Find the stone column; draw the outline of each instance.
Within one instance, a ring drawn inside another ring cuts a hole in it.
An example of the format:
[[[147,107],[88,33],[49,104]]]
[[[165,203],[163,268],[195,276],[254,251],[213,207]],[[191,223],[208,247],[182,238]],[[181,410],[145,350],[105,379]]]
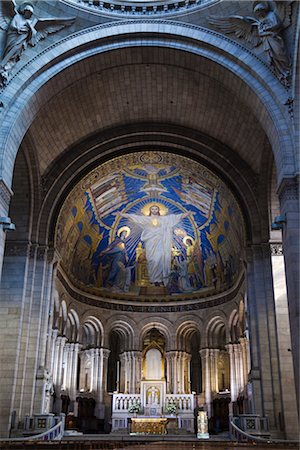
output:
[[[210,356],[211,374],[211,391],[215,393],[219,391],[218,384],[218,362],[220,349],[210,349],[210,353],[209,351]]]
[[[122,374],[124,378],[124,393],[130,393],[131,385],[131,356],[130,352],[125,351],[127,352],[124,352],[120,355],[121,363],[124,368],[122,371]]]
[[[120,371],[120,392],[121,392],[125,393],[126,387],[126,381],[127,381],[125,377],[126,371],[126,358],[124,353],[123,353],[119,355],[120,361],[120,366],[121,364]]]
[[[43,406],[43,391],[39,374],[45,369],[46,361],[46,332],[49,320],[49,310],[52,282],[52,264],[48,259],[48,247],[27,242],[7,241],[5,253],[5,265],[3,265],[0,296],[1,300],[1,311],[7,310],[1,316],[5,322],[0,327],[0,340],[6,343],[0,350],[0,358],[6,361],[6,365],[1,365],[0,370],[1,383],[0,388],[0,402],[1,406],[0,421],[0,432],[7,436],[12,411],[16,411],[16,420],[20,420],[27,414],[40,413]]]
[[[102,386],[102,390],[103,394],[106,394],[107,392],[107,383],[108,365],[108,360],[110,352],[110,350],[109,349],[101,348],[102,357],[103,363],[103,369]]]
[[[51,329],[51,334],[49,335],[48,358],[48,365],[50,368],[50,372],[52,375],[53,382],[54,382],[54,378],[55,366],[54,368],[56,353],[55,351],[56,347],[56,341],[58,337],[58,329],[53,329],[52,331]]]
[[[299,381],[299,344],[300,340],[299,331],[299,300],[300,296],[299,291],[300,244],[299,239],[300,220],[299,213],[299,176],[292,178],[287,178],[282,180],[279,187],[278,192],[280,203],[280,212],[286,221],[283,225],[282,234],[282,241],[284,250],[285,270],[287,285],[287,294],[289,314],[291,338],[291,346],[294,369],[294,376],[296,387],[296,396],[299,413],[299,398],[300,394]]]
[[[98,386],[98,380],[99,362],[99,349],[97,348],[93,348],[92,351],[92,364],[91,383],[91,391],[96,392],[97,392]]]
[[[132,393],[139,393],[140,391],[141,370],[141,365],[142,353],[139,351],[133,351],[131,352],[132,362],[132,381],[130,391]]]
[[[235,363],[235,367],[236,383],[237,397],[242,389],[243,384],[242,383],[242,372],[240,344],[236,343],[238,344],[233,344],[234,355]]]
[[[108,359],[110,352],[110,350],[103,348],[94,349],[94,370],[97,366],[97,374],[95,371],[95,376],[94,378],[95,382],[94,387],[94,391],[96,395],[96,399],[95,416],[98,418],[103,419],[105,414],[104,400],[104,396],[107,392],[107,377],[108,363]]]
[[[173,388],[173,393],[175,394],[179,394],[180,382],[180,370],[178,358],[179,358],[178,351],[176,351],[175,353],[174,351],[173,366],[173,381],[174,379]]]
[[[64,352],[64,348],[67,341],[67,338],[64,336],[58,336],[56,340],[55,347],[54,365],[53,380],[56,390],[57,394],[61,393],[60,392],[63,381],[62,376],[63,358]]]
[[[259,244],[247,249],[247,291],[248,295],[247,304],[247,308],[250,338],[251,364],[252,401],[255,413],[264,416],[268,416],[270,429],[274,431],[279,430],[280,426],[279,421],[282,414],[282,402],[279,372],[277,331],[273,290],[273,284],[269,244]]]
[[[166,364],[167,382],[167,394],[172,394],[173,392],[173,387],[172,368],[172,363],[174,355],[174,352],[167,352],[165,356]]]
[[[200,354],[202,366],[202,377],[204,389],[206,407],[207,407],[208,418],[212,417],[211,416],[212,408],[211,383],[211,378],[210,357],[210,349],[206,348],[200,350]]]
[[[249,365],[248,367],[248,358],[247,339],[245,338],[240,338],[241,351],[242,363],[243,370],[242,377],[243,387],[245,387],[247,385],[248,379]]]
[[[0,181],[0,217],[8,217],[9,207],[11,198],[13,194],[12,190],[8,187],[2,179]],[[0,225],[0,280],[1,282],[2,266],[3,266],[4,252],[5,245],[6,233],[4,230],[2,225]]]
[[[286,435],[286,439],[298,439],[299,435],[298,418],[295,412],[297,408],[295,384],[293,368],[293,362],[291,349],[290,328],[288,310],[285,271],[283,252],[283,248],[281,243],[273,243],[271,246],[272,269],[274,282],[274,291],[277,326],[277,331],[279,350],[280,370],[282,391],[284,420]]]
[[[191,394],[191,363],[191,355],[188,353],[185,354],[186,373],[186,380],[185,393]]]
[[[234,348],[234,344],[230,343],[226,345],[226,348],[229,354],[230,360],[230,385],[231,401],[232,403],[236,402],[237,398],[237,392],[236,371],[236,362]]]
[[[82,346],[78,343],[74,343],[72,344],[71,345],[71,351],[70,372],[71,370],[70,376],[71,374],[70,379],[69,392],[71,401],[76,402],[77,390],[78,366],[78,363],[79,351],[81,347]]]
[[[178,366],[179,382],[178,389],[178,393],[183,394],[184,392],[184,382],[185,364],[185,353],[181,351],[179,352],[178,353],[178,358],[177,356]]]

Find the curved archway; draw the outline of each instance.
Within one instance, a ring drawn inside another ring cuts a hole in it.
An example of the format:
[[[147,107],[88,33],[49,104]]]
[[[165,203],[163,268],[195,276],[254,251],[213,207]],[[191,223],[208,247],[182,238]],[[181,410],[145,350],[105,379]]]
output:
[[[289,162],[293,156],[293,145],[288,146],[277,133],[276,121],[281,119],[281,124],[286,123],[286,135],[289,136],[289,128],[285,116],[272,97],[270,85],[278,83],[276,79],[268,85],[265,81],[268,70],[263,64],[258,62],[247,50],[225,38],[205,29],[197,28],[196,35],[192,26],[188,26],[169,23],[162,27],[150,22],[140,24],[139,39],[139,45],[148,47],[147,38],[140,38],[148,29],[160,36],[157,46],[163,46],[164,36],[167,35],[167,44],[168,48],[179,48],[178,38],[182,40],[182,49],[186,52],[193,54],[200,54],[208,61],[218,60],[218,68],[227,71],[229,76],[224,78],[225,82],[231,77],[235,78],[235,81],[244,85],[244,91],[247,101],[253,100],[252,111],[259,111],[260,121],[267,120],[263,127],[267,133],[273,148],[277,165],[279,178],[290,173]],[[102,51],[135,45],[132,41],[126,39],[124,34],[135,36],[137,22],[132,23],[96,27],[103,32],[96,39],[92,29],[70,38],[73,53],[77,46],[78,52],[74,58],[65,51],[65,42],[52,46],[50,59],[46,51],[37,63],[42,71],[36,69],[27,82],[27,89],[22,82],[22,94],[15,97],[15,84],[19,83],[22,71],[5,90],[4,99],[10,98],[10,112],[4,119],[4,128],[8,131],[3,138],[4,164],[9,164],[1,170],[3,180],[9,185],[12,177],[12,163],[22,139],[32,119],[38,112],[40,106],[37,101],[32,106],[31,110],[27,110],[25,123],[20,115],[22,109],[21,104],[28,102],[33,92],[37,94],[46,81],[51,80],[61,69],[65,70],[83,57],[85,59]],[[243,67],[237,61],[233,62],[234,49],[238,47],[245,55]],[[111,39],[116,38],[116,43],[107,44],[106,39],[109,33]],[[10,153],[14,150],[14,157],[8,160],[6,152]],[[254,74],[251,66],[252,57],[255,63],[256,70]],[[214,34],[214,46],[209,38],[210,34]],[[91,50],[86,50],[85,45],[88,41]],[[230,59],[223,55],[228,55],[228,46],[229,48]],[[61,85],[56,82],[57,88],[61,89]],[[219,54],[220,50],[224,52],[221,58]],[[258,90],[258,85],[262,86],[262,91]],[[61,63],[63,56],[66,63]],[[15,119],[19,116],[20,123]],[[11,98],[16,99],[12,104]],[[82,49],[82,56],[78,55]],[[104,42],[101,47],[101,38]],[[208,45],[209,51],[204,47]],[[78,75],[81,70],[77,70]]]

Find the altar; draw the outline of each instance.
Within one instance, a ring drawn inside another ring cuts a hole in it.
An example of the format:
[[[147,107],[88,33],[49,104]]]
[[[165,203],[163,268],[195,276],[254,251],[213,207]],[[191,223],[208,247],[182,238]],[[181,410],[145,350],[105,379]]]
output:
[[[130,435],[162,435],[167,434],[167,428],[168,418],[150,418],[131,418],[131,424]]]
[[[163,338],[156,328],[153,328],[144,343],[144,348],[141,359],[140,374],[138,381],[134,387],[130,383],[131,378],[130,373],[126,374],[126,380],[121,383],[125,388],[126,392],[114,392],[112,400],[112,432],[130,432],[130,434],[156,435],[173,434],[178,434],[178,432],[194,432],[194,394],[189,392],[183,392],[187,384],[173,386],[173,390],[180,390],[180,392],[172,393],[170,383],[167,383],[165,365],[165,351]],[[184,373],[189,372],[185,369]],[[124,370],[121,375],[125,373]]]

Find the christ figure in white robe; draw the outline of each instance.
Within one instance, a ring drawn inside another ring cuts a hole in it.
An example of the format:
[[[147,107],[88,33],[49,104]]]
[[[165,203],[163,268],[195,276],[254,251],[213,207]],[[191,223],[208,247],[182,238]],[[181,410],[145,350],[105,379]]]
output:
[[[190,212],[180,214],[160,215],[160,208],[156,205],[151,205],[148,216],[143,216],[134,214],[120,213],[118,214],[122,217],[127,218],[136,224],[140,226],[143,230],[141,235],[141,239],[144,243],[147,262],[148,275],[151,283],[158,284],[162,283],[167,286],[171,270],[171,256],[172,250],[173,228],[176,224],[186,217],[190,215]]]

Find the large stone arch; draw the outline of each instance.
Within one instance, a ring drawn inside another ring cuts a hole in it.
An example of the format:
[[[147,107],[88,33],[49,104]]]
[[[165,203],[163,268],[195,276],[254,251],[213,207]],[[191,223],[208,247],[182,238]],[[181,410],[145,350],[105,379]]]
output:
[[[3,156],[0,171],[1,177],[8,187],[11,183],[13,166],[15,157],[23,137],[33,119],[38,113],[42,105],[59,92],[67,83],[74,82],[81,73],[80,62],[97,54],[112,51],[117,48],[153,46],[173,48],[180,52],[197,55],[213,65],[215,70],[224,75],[223,82],[228,85],[234,80],[236,91],[241,101],[246,103],[254,113],[268,137],[275,156],[278,180],[284,176],[293,175],[294,169],[293,145],[290,138],[291,132],[287,114],[282,107],[282,103],[286,96],[286,92],[265,65],[242,46],[207,29],[173,22],[158,23],[150,21],[119,22],[117,26],[104,24],[87,30],[83,30],[47,48],[28,63],[15,75],[3,93],[3,103],[10,107],[3,114],[3,125],[0,144],[3,151]],[[156,35],[155,39],[146,37],[148,32]],[[63,73],[62,77],[55,76]],[[42,89],[47,85],[47,90]],[[276,98],[273,92],[276,91]]]

